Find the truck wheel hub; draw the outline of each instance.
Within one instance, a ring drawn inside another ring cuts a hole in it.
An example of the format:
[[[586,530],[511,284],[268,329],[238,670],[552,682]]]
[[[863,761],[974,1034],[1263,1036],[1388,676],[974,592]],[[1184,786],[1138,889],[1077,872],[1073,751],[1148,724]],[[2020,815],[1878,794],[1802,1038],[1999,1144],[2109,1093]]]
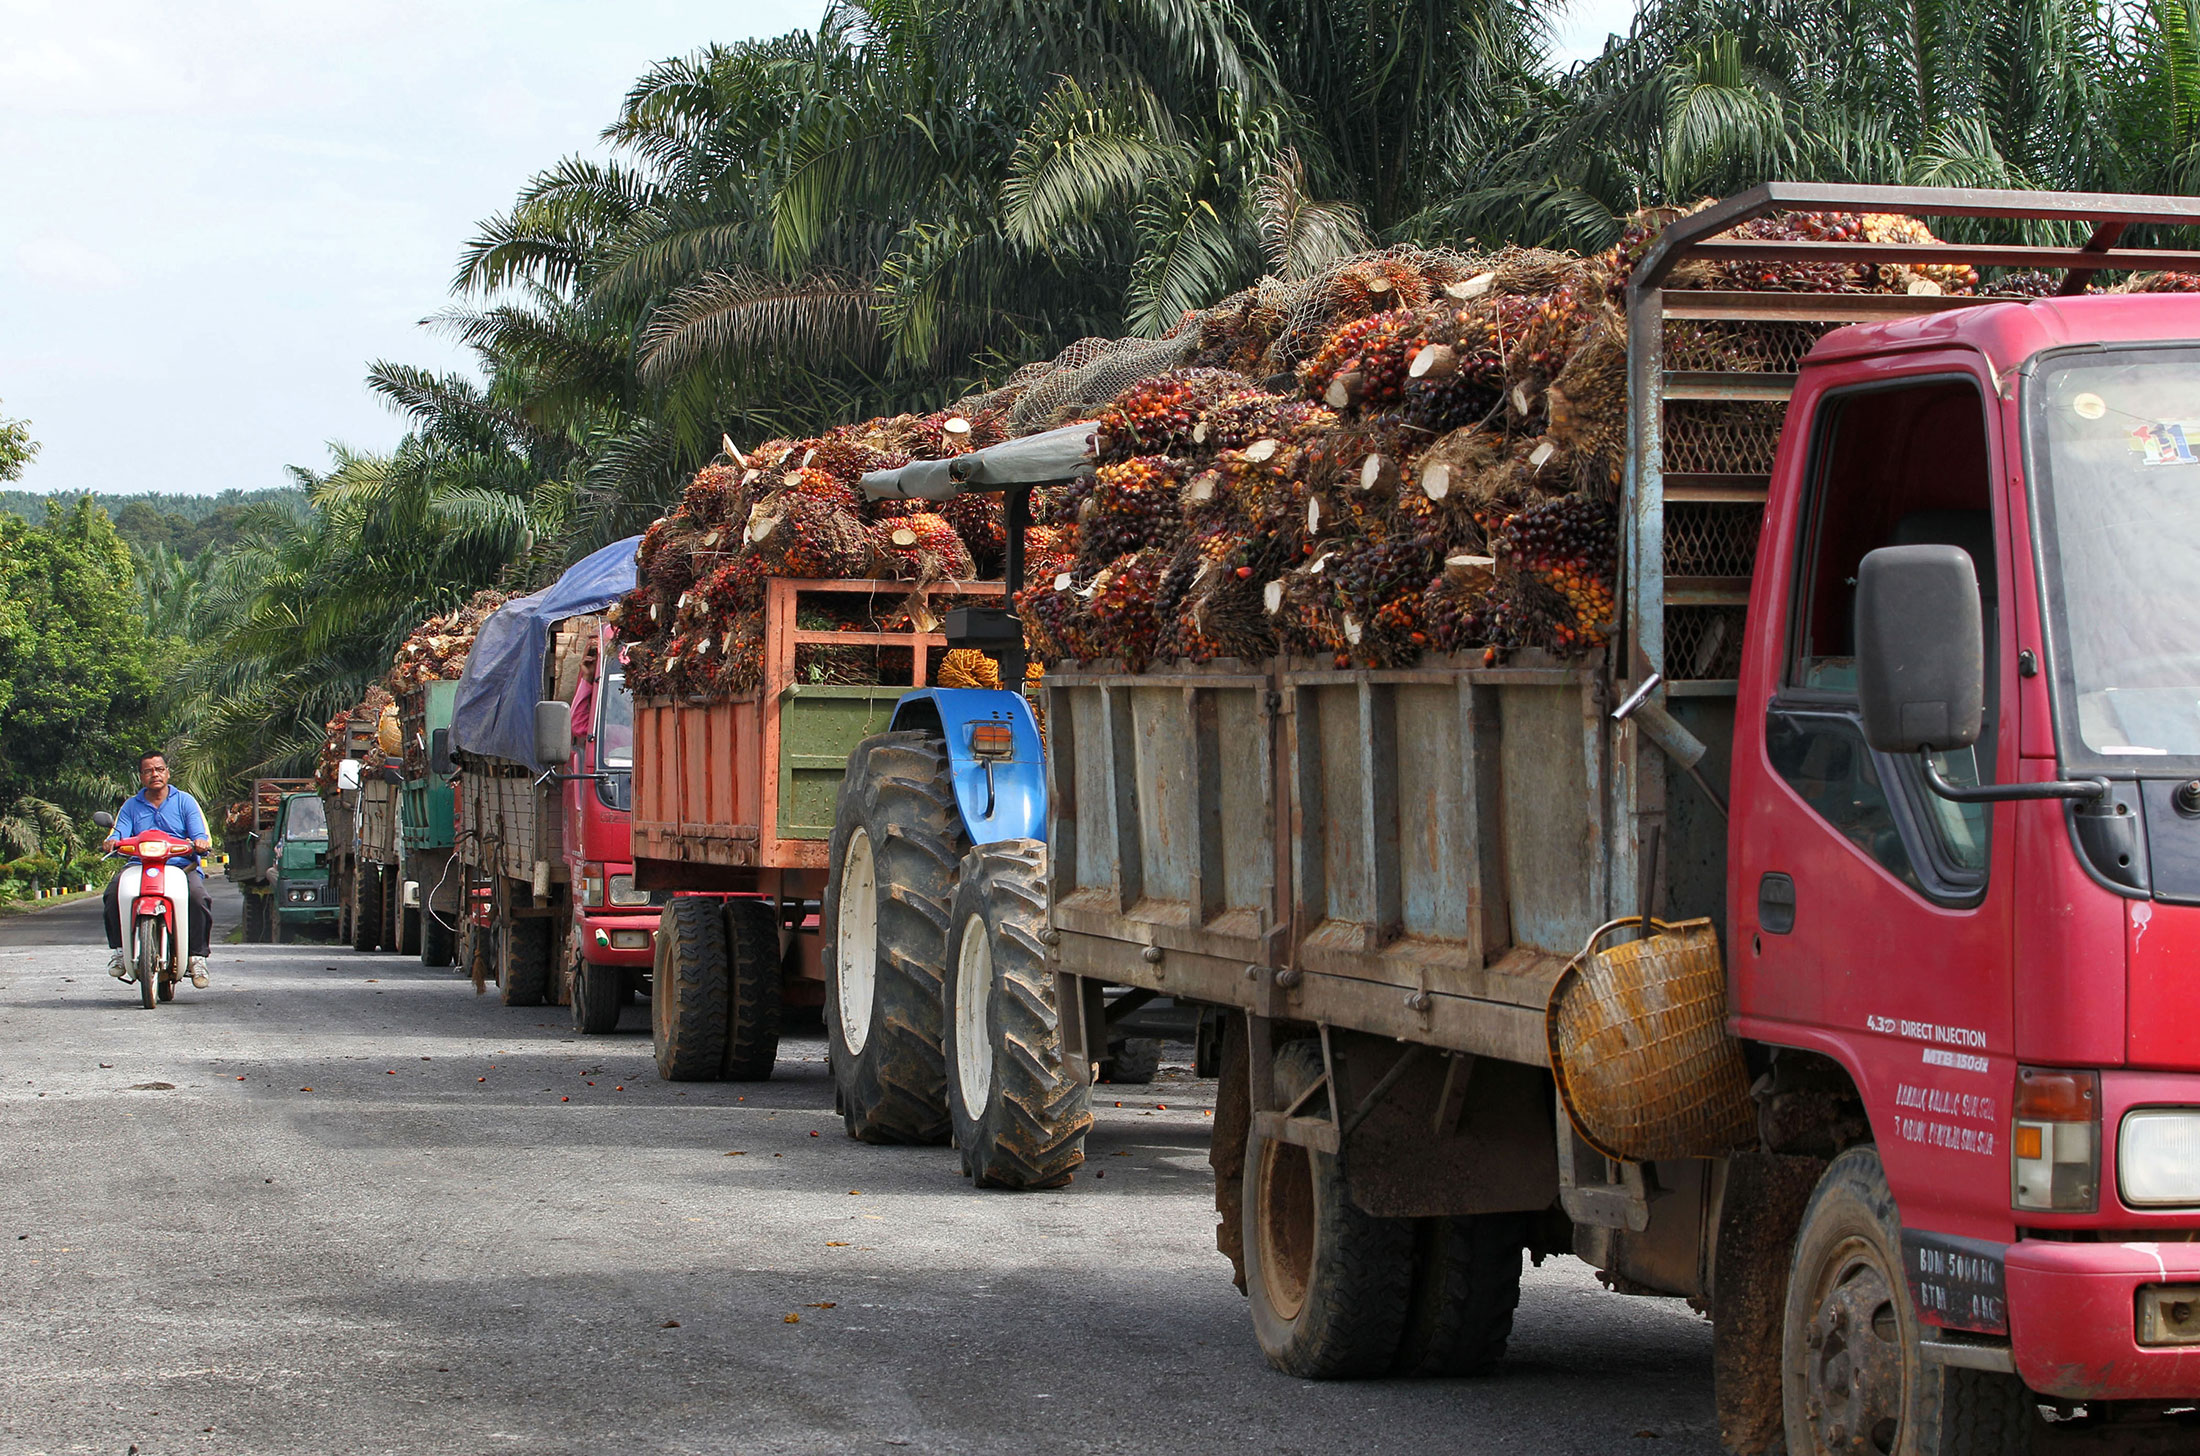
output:
[[[1311,1160],[1303,1147],[1271,1140],[1262,1158],[1255,1200],[1263,1287],[1268,1304],[1282,1320],[1295,1320],[1305,1304],[1314,1258],[1316,1197]]]
[[[1903,1388],[1902,1337],[1886,1272],[1860,1250],[1850,1250],[1840,1264],[1838,1278],[1824,1294],[1806,1332],[1808,1410],[1820,1450],[1840,1456],[1884,1456],[1894,1450],[1899,1436]]]

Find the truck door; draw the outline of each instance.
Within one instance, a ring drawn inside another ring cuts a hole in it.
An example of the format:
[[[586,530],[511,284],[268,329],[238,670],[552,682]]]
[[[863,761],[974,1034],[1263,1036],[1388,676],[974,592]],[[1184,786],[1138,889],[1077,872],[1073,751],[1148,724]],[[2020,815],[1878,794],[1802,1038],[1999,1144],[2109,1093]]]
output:
[[[1975,1237],[2006,1236],[2008,1165],[1996,1092],[2012,1084],[2011,900],[2013,835],[1988,806],[1955,805],[1930,794],[1914,761],[1873,754],[1862,735],[1853,640],[1854,581],[1863,555],[1884,545],[1951,544],[1970,553],[1980,582],[1986,632],[1986,727],[1978,748],[1943,758],[1949,778],[1972,783],[2014,776],[2014,716],[2000,711],[2013,662],[2000,585],[2011,578],[1995,492],[1997,440],[1974,355],[1906,356],[1892,378],[1881,360],[1807,370],[1775,483],[1761,556],[1773,565],[1755,586],[1734,768],[1734,858],[1729,886],[1737,1005],[1745,1035],[1824,1052],[1847,1067],[1863,1095],[1906,1224]]]

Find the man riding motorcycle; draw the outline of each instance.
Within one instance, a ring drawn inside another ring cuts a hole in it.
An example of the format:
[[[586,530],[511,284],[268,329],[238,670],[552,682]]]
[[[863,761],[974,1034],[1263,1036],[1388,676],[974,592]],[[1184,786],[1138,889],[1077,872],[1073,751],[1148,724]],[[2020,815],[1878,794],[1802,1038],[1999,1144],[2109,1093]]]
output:
[[[171,786],[164,753],[153,751],[141,755],[139,762],[140,791],[122,804],[105,845],[111,851],[122,841],[147,830],[158,830],[176,839],[188,841],[196,852],[172,863],[186,875],[188,890],[188,930],[189,974],[195,988],[208,986],[207,962],[211,933],[211,900],[198,855],[212,849],[207,823],[198,802],[189,793]],[[105,928],[111,953],[109,971],[117,980],[130,980],[131,972],[125,962],[118,892],[121,876],[110,880],[104,893]]]

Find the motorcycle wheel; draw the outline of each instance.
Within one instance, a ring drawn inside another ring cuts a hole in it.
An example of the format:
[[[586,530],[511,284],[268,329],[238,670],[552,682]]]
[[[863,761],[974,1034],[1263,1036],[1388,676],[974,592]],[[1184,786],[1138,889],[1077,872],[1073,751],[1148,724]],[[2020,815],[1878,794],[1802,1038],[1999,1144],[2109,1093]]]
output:
[[[157,1005],[157,986],[160,968],[166,960],[163,929],[157,921],[140,925],[136,938],[137,959],[136,974],[140,989],[142,1009],[155,1009]]]

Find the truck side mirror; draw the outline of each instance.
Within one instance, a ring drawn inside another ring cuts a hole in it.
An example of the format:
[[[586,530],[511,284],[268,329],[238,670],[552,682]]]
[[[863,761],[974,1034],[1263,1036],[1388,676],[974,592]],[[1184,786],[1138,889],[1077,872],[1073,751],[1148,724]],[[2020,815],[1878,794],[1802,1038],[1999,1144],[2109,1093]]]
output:
[[[452,761],[450,747],[450,729],[439,728],[431,731],[429,743],[429,765],[431,772],[438,776],[447,778],[452,774],[454,766]]]
[[[1874,751],[1905,756],[1926,749],[1949,751],[1974,745],[1983,731],[1984,647],[1979,589],[1973,562],[1962,548],[1946,545],[1882,547],[1865,555],[1858,572],[1855,617],[1857,667],[1864,733]]]
[[[545,699],[537,702],[535,709],[534,730],[535,756],[538,762],[547,765],[562,765],[570,759],[574,751],[574,737],[571,725],[571,707],[569,703],[553,699]]]
[[[113,815],[104,811],[94,813],[92,820],[96,827],[104,829],[112,829],[116,823]]]

